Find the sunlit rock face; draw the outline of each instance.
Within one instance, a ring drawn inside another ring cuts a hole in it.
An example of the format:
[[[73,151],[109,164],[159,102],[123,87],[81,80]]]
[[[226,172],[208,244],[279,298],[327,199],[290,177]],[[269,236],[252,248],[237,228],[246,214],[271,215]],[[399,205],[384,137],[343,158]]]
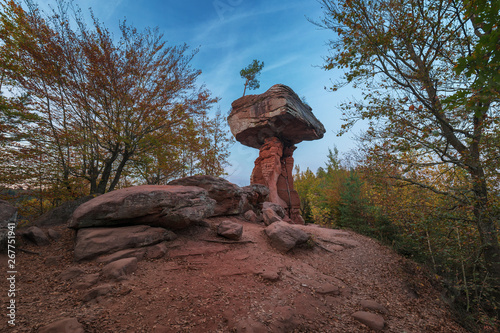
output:
[[[293,166],[293,152],[296,148],[295,145],[305,140],[308,141],[321,139],[325,132],[325,128],[317,118],[313,115],[311,107],[303,103],[293,90],[285,85],[277,84],[261,95],[248,95],[236,100],[232,104],[232,110],[227,119],[232,133],[239,142],[247,146],[259,149],[259,156],[256,160],[254,169],[251,176],[251,184],[259,184],[266,185],[270,191],[270,201],[283,207],[293,223],[303,224],[305,222],[300,215],[300,202],[298,194],[294,189],[292,176]]]

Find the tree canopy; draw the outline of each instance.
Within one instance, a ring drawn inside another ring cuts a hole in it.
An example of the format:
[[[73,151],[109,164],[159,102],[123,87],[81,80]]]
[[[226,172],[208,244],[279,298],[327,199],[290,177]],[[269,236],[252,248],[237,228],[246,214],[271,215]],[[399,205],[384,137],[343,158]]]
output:
[[[326,15],[318,24],[336,34],[330,41],[331,55],[326,59],[325,70],[336,68],[344,71],[345,76],[331,88],[335,90],[348,83],[364,89],[363,99],[342,104],[344,118],[343,133],[361,119],[369,123],[363,142],[369,148],[369,160],[376,165],[386,164],[395,167],[387,171],[390,177],[421,187],[452,200],[451,210],[463,209],[472,215],[463,214],[461,220],[474,220],[482,246],[481,250],[489,277],[489,281],[496,289],[500,284],[500,249],[498,237],[499,202],[500,140],[499,132],[500,116],[498,93],[498,5],[496,1],[400,0],[321,0]],[[447,178],[445,187],[440,180]]]
[[[3,86],[11,91],[10,97],[2,96],[2,117],[7,120],[1,133],[8,133],[14,139],[16,125],[23,120],[28,129],[16,140],[5,141],[8,134],[2,135],[2,183],[29,186],[58,187],[72,195],[77,189],[89,193],[104,193],[117,187],[137,182],[160,183],[188,173],[209,172],[222,175],[227,156],[227,132],[219,119],[209,119],[208,112],[217,101],[205,87],[196,82],[201,72],[189,65],[197,52],[186,45],[168,45],[159,30],[148,28],[140,31],[124,22],[120,24],[120,36],[117,40],[94,15],[92,26],[88,26],[73,3],[59,0],[56,8],[50,16],[42,12],[29,0],[24,7],[16,1],[2,0],[3,10],[0,17],[0,50],[3,60],[0,65]],[[208,145],[214,147],[212,154],[207,154]]]

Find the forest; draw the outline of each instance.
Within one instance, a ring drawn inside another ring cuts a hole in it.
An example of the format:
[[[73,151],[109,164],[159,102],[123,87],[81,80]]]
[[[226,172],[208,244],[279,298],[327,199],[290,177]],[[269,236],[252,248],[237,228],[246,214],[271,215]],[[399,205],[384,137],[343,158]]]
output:
[[[35,3],[28,1],[26,8],[14,1],[2,1],[3,10],[0,23],[1,52],[1,100],[0,155],[0,183],[9,188],[22,189],[24,200],[21,210],[23,216],[38,215],[64,201],[87,195],[101,194],[117,188],[140,184],[162,184],[179,177],[201,173],[219,176],[224,173],[230,140],[220,109],[212,118],[207,113],[218,101],[205,86],[198,86],[196,81],[201,71],[191,67],[190,63],[197,52],[186,45],[169,46],[158,29],[137,30],[123,21],[120,26],[121,37],[117,40],[93,15],[93,26],[87,26],[80,10],[74,7],[72,2],[59,1],[52,14],[48,15],[39,10]]]
[[[491,0],[318,0],[324,12],[323,18],[310,23],[331,33],[323,70],[343,72],[343,77],[332,77],[331,92],[350,86],[364,93],[359,100],[349,100],[340,106],[343,122],[341,136],[362,123],[365,129],[357,138],[358,150],[349,154],[340,154],[333,144],[324,166],[315,172],[296,167],[294,178],[301,200],[301,211],[306,223],[315,223],[329,227],[350,229],[374,238],[418,262],[445,291],[443,296],[456,312],[463,325],[471,331],[491,330],[499,327],[500,301],[500,250],[498,226],[500,209],[500,2]],[[174,46],[167,43],[159,29],[150,28],[140,31],[123,21],[120,25],[120,36],[116,39],[96,16],[89,25],[73,2],[59,1],[51,14],[43,13],[33,1],[1,0],[0,20],[0,197],[17,203],[22,225],[64,202],[88,195],[98,195],[123,187],[142,184],[164,184],[173,179],[194,174],[225,175],[232,139],[221,111],[211,112],[219,101],[208,88],[197,81],[202,72],[191,65],[198,51],[185,44]]]
[[[325,70],[342,69],[346,75],[333,83],[332,91],[351,85],[363,90],[362,99],[349,101],[341,105],[344,121],[340,136],[359,122],[367,124],[367,130],[358,137],[359,149],[352,154],[340,159],[337,150],[330,151],[325,167],[315,172],[297,169],[295,183],[302,200],[302,213],[308,222],[349,229],[374,237],[422,263],[446,287],[450,303],[455,306],[464,325],[473,331],[485,331],[498,325],[500,294],[500,252],[498,226],[500,215],[500,111],[499,107],[500,87],[500,4],[495,1],[480,0],[460,1],[322,0],[325,17],[315,24],[336,33],[337,37],[329,40],[330,54],[325,60]]]

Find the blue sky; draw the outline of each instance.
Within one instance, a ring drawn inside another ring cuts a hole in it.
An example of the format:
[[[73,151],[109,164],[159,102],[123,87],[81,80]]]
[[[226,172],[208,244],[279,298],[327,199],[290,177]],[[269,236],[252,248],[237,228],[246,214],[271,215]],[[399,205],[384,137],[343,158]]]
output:
[[[75,0],[85,14],[90,6],[98,18],[112,31],[117,31],[118,23],[125,18],[128,23],[140,29],[147,27],[158,27],[168,42],[174,44],[186,43],[192,48],[200,48],[193,61],[193,67],[203,71],[198,83],[204,83],[213,94],[221,98],[219,105],[222,112],[227,115],[232,101],[242,96],[244,81],[239,75],[239,71],[256,59],[264,61],[265,65],[260,78],[260,89],[247,92],[247,94],[260,94],[275,84],[280,83],[290,86],[300,97],[304,97],[316,116],[324,125],[327,132],[322,140],[299,143],[294,154],[295,161],[304,171],[307,167],[314,171],[325,163],[329,148],[337,147],[341,153],[354,149],[355,145],[352,135],[336,136],[342,122],[338,106],[358,93],[348,87],[334,93],[325,91],[324,86],[331,86],[331,80],[338,80],[342,74],[336,71],[325,71],[320,68],[328,52],[327,41],[336,35],[332,32],[320,29],[306,19],[319,20],[322,15],[321,5],[315,0],[292,0],[288,1],[266,0],[150,0]],[[241,186],[248,185],[254,161],[258,155],[258,150],[235,143],[231,150],[230,162],[232,166],[227,168],[227,179]],[[55,0],[38,0],[42,10]]]

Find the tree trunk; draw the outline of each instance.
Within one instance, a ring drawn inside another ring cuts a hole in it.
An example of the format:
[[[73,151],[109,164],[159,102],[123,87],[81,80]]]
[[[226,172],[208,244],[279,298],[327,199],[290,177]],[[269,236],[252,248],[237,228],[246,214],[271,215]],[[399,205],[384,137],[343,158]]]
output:
[[[473,172],[473,189],[475,196],[474,206],[473,210],[480,237],[487,271],[492,279],[494,288],[498,288],[500,285],[500,246],[498,240],[498,232],[496,227],[495,218],[489,208],[487,187],[485,182],[484,175],[481,178],[482,168]]]
[[[122,155],[122,159],[117,169],[113,180],[110,186],[108,191],[113,191],[116,186],[117,185],[124,167],[127,162],[132,154],[125,150],[124,154]]]
[[[107,160],[105,162],[104,169],[101,176],[101,179],[98,185],[95,193],[104,194],[106,191],[107,185],[112,172],[112,167],[114,162],[118,156],[119,150],[119,144],[118,144],[113,148],[115,148],[113,152],[112,151],[112,156]]]
[[[248,78],[245,83],[244,88],[243,96],[245,96],[246,90],[248,83]]]

